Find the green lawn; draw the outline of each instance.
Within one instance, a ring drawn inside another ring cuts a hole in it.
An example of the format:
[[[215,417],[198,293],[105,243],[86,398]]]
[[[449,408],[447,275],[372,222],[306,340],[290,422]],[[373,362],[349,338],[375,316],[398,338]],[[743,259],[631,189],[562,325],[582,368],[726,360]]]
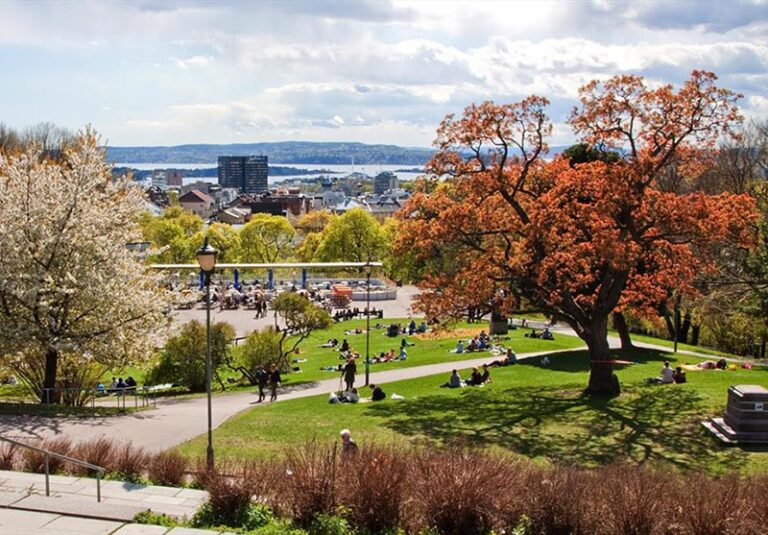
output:
[[[344,331],[350,331],[356,328],[365,329],[365,320],[354,320],[334,324],[330,329],[312,333],[300,346],[301,352],[295,358],[307,360],[293,365],[301,368],[301,372],[287,375],[289,381],[313,381],[337,377],[338,373],[325,371],[322,369],[343,363],[338,350],[318,347],[331,338],[337,338],[340,342],[346,337],[352,349],[365,357],[366,333],[346,335]],[[459,338],[466,339],[489,328],[487,322],[471,324],[465,322],[457,324],[454,328],[459,329],[461,336],[449,336],[445,338],[435,338],[433,334],[406,336],[407,340],[416,345],[407,348],[408,358],[404,361],[397,361],[371,365],[371,372],[425,365],[448,361],[469,360],[479,358],[489,353],[467,353],[459,354],[451,353]],[[549,350],[569,349],[583,347],[582,341],[574,337],[556,334],[555,340],[549,341],[524,337],[529,330],[520,328],[511,331],[500,343],[520,353]],[[393,349],[399,354],[402,337],[387,337],[384,328],[373,328],[378,321],[371,321],[370,352],[371,357]],[[407,320],[381,320],[382,326]],[[362,366],[364,361],[360,361],[357,366]]]
[[[536,460],[593,466],[622,460],[645,464],[669,464],[677,467],[718,472],[738,470],[744,473],[768,470],[768,451],[723,447],[700,426],[701,419],[718,414],[725,408],[727,386],[735,384],[768,384],[767,369],[728,371],[688,371],[689,383],[682,385],[645,385],[643,378],[657,375],[668,353],[639,349],[627,353],[615,352],[618,357],[638,362],[616,370],[625,391],[617,400],[593,400],[580,395],[588,376],[588,355],[582,350],[553,355],[551,368],[539,368],[537,358],[512,367],[493,370],[494,383],[481,388],[447,389],[438,388],[448,377],[427,377],[384,385],[386,393],[403,395],[406,400],[352,405],[329,405],[325,395],[257,407],[232,418],[215,431],[214,439],[218,457],[268,457],[290,445],[297,445],[313,439],[324,441],[336,440],[339,429],[350,427],[358,441],[407,441],[413,443],[443,443],[458,441],[512,451]],[[204,437],[199,437],[179,447],[186,456],[204,455]],[[680,355],[673,363],[694,363],[700,360]]]
[[[691,351],[704,354],[721,357],[736,358],[744,358],[739,356],[728,353],[712,348],[701,346],[697,346],[688,344],[678,343],[678,350]],[[674,342],[670,340],[639,334],[631,333],[632,341],[658,345],[669,348],[674,348]],[[611,334],[618,337],[618,333],[612,331]]]

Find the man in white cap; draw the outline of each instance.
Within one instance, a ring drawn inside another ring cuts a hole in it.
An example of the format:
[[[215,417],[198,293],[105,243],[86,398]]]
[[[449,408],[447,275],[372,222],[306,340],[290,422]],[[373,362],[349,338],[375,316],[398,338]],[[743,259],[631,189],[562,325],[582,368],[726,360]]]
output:
[[[351,435],[349,429],[342,429],[340,434],[342,441],[342,453],[346,455],[351,454],[357,452],[358,447],[354,440],[351,439]]]

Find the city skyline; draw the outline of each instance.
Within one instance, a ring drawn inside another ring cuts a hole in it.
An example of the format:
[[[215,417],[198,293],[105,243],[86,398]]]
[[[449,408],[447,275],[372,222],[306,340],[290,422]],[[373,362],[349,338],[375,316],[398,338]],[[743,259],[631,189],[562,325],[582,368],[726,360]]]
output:
[[[555,124],[551,144],[567,144],[573,140],[565,121],[580,84],[618,74],[640,74],[653,83],[682,83],[693,69],[709,69],[720,76],[719,85],[743,94],[742,109],[747,118],[766,119],[768,108],[768,2],[481,2],[477,3],[441,2],[7,2],[0,3],[0,70],[8,82],[0,86],[0,121],[19,129],[46,120],[74,130],[91,123],[111,145],[174,145],[190,143],[241,143],[288,140],[365,142],[417,146],[430,146],[439,122],[448,113],[460,113],[466,105],[487,99],[512,103],[534,92],[551,99],[550,114]]]

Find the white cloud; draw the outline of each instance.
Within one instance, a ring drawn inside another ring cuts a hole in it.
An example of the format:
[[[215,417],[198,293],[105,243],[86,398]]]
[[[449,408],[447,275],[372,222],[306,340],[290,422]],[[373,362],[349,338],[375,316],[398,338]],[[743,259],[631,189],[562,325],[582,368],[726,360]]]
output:
[[[187,69],[191,67],[204,67],[210,65],[214,60],[214,56],[207,56],[197,55],[184,59],[171,58],[175,65],[180,69]]]
[[[259,139],[340,139],[428,145],[440,120],[448,112],[459,112],[469,103],[486,99],[509,103],[535,92],[553,101],[550,114],[556,125],[553,144],[568,143],[570,132],[563,122],[580,86],[590,80],[625,73],[642,74],[652,83],[681,83],[694,68],[713,70],[721,76],[722,85],[745,94],[745,114],[765,114],[768,79],[768,2],[708,3],[706,7],[660,2],[628,3],[609,0],[585,2],[531,1],[509,2],[374,1],[216,2],[0,2],[0,75],[12,73],[17,83],[0,85],[0,102],[5,102],[4,120],[21,126],[33,116],[70,125],[95,124],[114,143],[173,143]]]

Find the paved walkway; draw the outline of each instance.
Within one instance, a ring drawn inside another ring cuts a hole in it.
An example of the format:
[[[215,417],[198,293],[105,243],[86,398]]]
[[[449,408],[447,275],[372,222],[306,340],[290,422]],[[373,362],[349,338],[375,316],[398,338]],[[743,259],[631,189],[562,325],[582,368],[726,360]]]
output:
[[[75,534],[80,535],[103,534],[135,535],[188,534],[213,535],[219,531],[195,530],[139,525],[129,523],[137,513],[150,509],[154,512],[181,518],[190,518],[207,498],[207,493],[201,490],[156,486],[148,486],[116,481],[104,481],[101,488],[102,503],[96,501],[96,479],[54,475],[50,476],[51,496],[45,497],[45,480],[43,475],[18,472],[0,471],[0,534]]]
[[[132,441],[153,452],[161,451],[175,446],[206,432],[206,397],[158,400],[156,409],[110,417],[92,418],[0,415],[0,434],[22,440],[66,435],[76,442],[105,436],[112,439]],[[433,375],[448,374],[453,369],[467,369],[488,362],[490,358],[487,353],[476,359],[450,362],[396,369],[371,373],[370,379],[372,383],[388,384],[397,381]],[[233,415],[255,406],[256,396],[254,391],[215,396],[213,406],[213,423],[216,428]],[[339,388],[339,379],[335,378],[286,388],[280,394],[279,401],[326,394]],[[637,342],[638,347],[668,351],[672,349],[657,345]],[[576,335],[567,326],[557,326],[553,329],[563,335]],[[712,356],[691,351],[680,351],[680,353],[703,358],[713,358]],[[544,351],[519,355],[519,358],[528,358],[551,352]],[[618,337],[609,337],[609,343],[613,348],[621,345]],[[356,380],[358,384],[364,383],[364,376],[361,372]]]
[[[0,415],[0,435],[21,440],[62,436],[68,436],[74,441],[83,441],[104,436],[119,440],[129,440],[154,452],[168,449],[206,432],[206,420],[207,402],[205,397],[158,400],[156,409],[110,417],[92,418]],[[387,384],[397,381],[439,374],[449,374],[452,369],[465,369],[481,365],[493,359],[487,352],[477,359],[448,362],[370,373],[370,383]],[[215,396],[213,403],[213,426],[217,427],[237,413],[256,406],[257,394],[253,391]],[[339,378],[333,378],[285,389],[279,395],[279,401],[326,394],[339,388]],[[529,358],[552,352],[544,351],[519,355],[520,359]],[[357,375],[357,384],[364,383],[364,373]]]

